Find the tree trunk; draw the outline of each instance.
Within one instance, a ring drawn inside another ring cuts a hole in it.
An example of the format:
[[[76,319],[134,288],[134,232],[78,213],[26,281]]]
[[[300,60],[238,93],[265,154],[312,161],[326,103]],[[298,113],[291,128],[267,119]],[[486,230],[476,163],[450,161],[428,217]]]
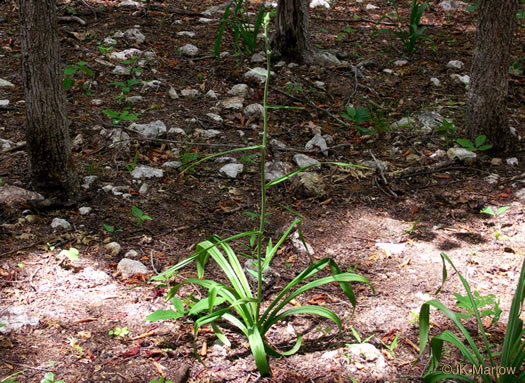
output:
[[[308,0],[278,0],[277,13],[275,25],[276,31],[272,38],[272,51],[275,51],[277,57],[290,58],[296,61],[310,63],[313,59],[312,50],[309,38],[308,27],[309,11]]]
[[[508,80],[510,61],[510,54],[513,35],[515,29],[518,0],[481,0],[479,8],[479,17],[477,27],[470,79],[470,87],[467,95],[466,116],[466,127],[467,135],[473,140],[480,135],[487,135],[487,144],[492,144],[495,150],[510,150],[515,140],[512,136],[508,123],[506,108],[508,91]]]
[[[20,0],[20,22],[22,57],[22,73],[26,104],[26,137],[30,166],[30,174],[32,187],[46,194],[59,195],[73,195],[78,185],[76,173],[73,165],[68,125],[65,108],[65,98],[62,81],[63,76],[60,65],[60,60],[55,0]]]

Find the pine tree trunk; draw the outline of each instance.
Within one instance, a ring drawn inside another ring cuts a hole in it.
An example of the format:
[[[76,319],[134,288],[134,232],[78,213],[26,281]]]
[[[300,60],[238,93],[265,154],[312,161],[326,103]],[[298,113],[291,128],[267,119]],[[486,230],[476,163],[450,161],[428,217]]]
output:
[[[309,13],[308,0],[278,0],[277,13],[275,25],[276,31],[272,38],[272,51],[274,51],[277,57],[289,58],[299,62],[312,62],[312,50],[309,38],[308,25]]]
[[[59,195],[70,195],[74,193],[77,187],[77,178],[73,165],[68,125],[65,108],[65,98],[62,81],[63,76],[60,65],[60,60],[55,0],[20,0],[20,22],[22,57],[22,73],[26,104],[26,137],[30,166],[30,174],[32,187],[46,194]]]
[[[487,143],[492,144],[495,150],[511,150],[514,140],[509,129],[506,109],[508,90],[508,80],[510,61],[510,54],[513,35],[515,29],[518,0],[480,0],[479,15],[470,78],[470,87],[467,95],[466,116],[466,125],[467,135],[473,140],[480,135],[487,135]]]

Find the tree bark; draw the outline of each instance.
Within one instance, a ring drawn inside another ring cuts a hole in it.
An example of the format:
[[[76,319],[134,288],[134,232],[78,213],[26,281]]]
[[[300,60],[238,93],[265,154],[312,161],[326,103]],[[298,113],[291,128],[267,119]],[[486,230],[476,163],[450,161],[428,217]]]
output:
[[[310,63],[313,59],[312,49],[309,37],[308,26],[309,13],[308,0],[278,0],[277,13],[275,25],[277,30],[272,37],[272,51],[275,51],[276,57],[280,57],[292,59],[296,61]]]
[[[30,174],[32,187],[45,194],[58,195],[71,195],[75,193],[78,183],[72,160],[71,147],[65,104],[65,97],[62,81],[62,71],[60,65],[60,60],[55,0],[20,0],[20,9],[19,14],[22,54],[22,74],[26,104],[26,119],[25,123],[27,147],[30,161]]]
[[[467,135],[473,140],[480,135],[487,135],[487,144],[492,144],[495,150],[511,150],[515,141],[509,128],[506,108],[508,91],[508,79],[511,54],[511,45],[516,23],[516,14],[518,6],[518,0],[481,0],[480,5],[470,78],[470,87],[467,95],[466,114],[466,127]]]

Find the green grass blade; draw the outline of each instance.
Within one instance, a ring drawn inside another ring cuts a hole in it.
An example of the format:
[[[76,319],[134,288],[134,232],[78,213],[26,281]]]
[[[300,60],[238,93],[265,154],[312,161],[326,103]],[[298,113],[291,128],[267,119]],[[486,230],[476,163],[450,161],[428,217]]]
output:
[[[270,318],[264,323],[262,330],[263,334],[267,332],[274,324],[287,317],[295,315],[306,314],[311,315],[315,315],[326,318],[330,320],[335,323],[341,332],[342,327],[341,322],[338,316],[332,311],[324,307],[320,306],[306,305],[308,306],[295,307],[285,311],[278,315]]]
[[[271,375],[264,344],[262,337],[257,326],[253,326],[248,329],[248,339],[253,357],[254,357],[257,368],[262,377]]]
[[[276,253],[282,244],[288,237],[295,227],[301,223],[300,219],[296,218],[288,228],[286,231],[275,245],[270,251],[266,253],[266,256],[264,261],[262,265],[262,270],[265,270],[270,264],[273,257]]]
[[[232,153],[245,151],[256,150],[260,149],[262,145],[257,145],[253,146],[239,148],[236,148],[221,152],[207,156],[193,163],[184,169],[181,173],[183,173],[189,171],[189,170],[203,162],[216,157],[221,156]]]

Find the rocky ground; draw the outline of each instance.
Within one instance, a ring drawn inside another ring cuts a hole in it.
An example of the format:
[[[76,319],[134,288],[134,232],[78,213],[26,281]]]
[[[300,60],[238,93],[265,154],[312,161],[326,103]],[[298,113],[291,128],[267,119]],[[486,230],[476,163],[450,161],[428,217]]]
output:
[[[299,297],[294,305],[323,305],[341,316],[344,330],[339,335],[332,323],[310,316],[295,316],[268,332],[268,342],[283,350],[290,348],[297,334],[304,334],[303,348],[291,357],[271,360],[273,378],[260,379],[247,341],[229,327],[224,330],[233,344],[226,348],[207,328],[198,335],[197,346],[206,367],[192,356],[193,322],[189,319],[147,323],[144,319],[157,309],[168,309],[167,290],[148,279],[193,253],[196,244],[214,234],[224,238],[254,228],[251,216],[259,207],[257,152],[236,152],[216,157],[183,172],[190,164],[208,155],[261,142],[263,82],[258,68],[266,65],[261,39],[254,55],[235,55],[231,33],[224,33],[220,58],[213,56],[214,37],[225,5],[218,1],[150,2],[148,11],[142,2],[90,1],[67,2],[59,5],[61,51],[69,79],[67,95],[75,162],[82,184],[84,199],[64,206],[45,206],[26,201],[40,197],[28,193],[27,157],[24,151],[24,105],[20,74],[20,49],[15,2],[5,2],[0,13],[0,58],[3,69],[0,82],[0,256],[0,379],[39,383],[49,371],[64,382],[149,382],[162,376],[175,382],[269,381],[282,382],[365,382],[418,381],[429,360],[426,353],[419,363],[417,314],[422,303],[431,298],[441,283],[441,252],[446,252],[476,292],[501,298],[502,318],[487,330],[495,344],[501,343],[525,248],[525,159],[521,138],[525,133],[523,26],[518,27],[510,74],[509,115],[520,149],[508,155],[455,148],[455,138],[460,138],[476,16],[457,1],[432,2],[422,20],[432,41],[418,40],[416,53],[406,56],[402,43],[390,34],[374,34],[379,18],[394,9],[381,1],[337,1],[311,10],[310,29],[314,47],[324,53],[322,66],[273,61],[269,104],[295,107],[270,111],[270,151],[267,168],[269,180],[316,162],[341,162],[363,165],[367,169],[320,164],[303,175],[270,188],[267,235],[276,241],[295,216],[303,216],[303,229],[315,260],[330,257],[344,269],[366,276],[376,291],[356,283],[357,308],[354,313],[337,286],[329,285]],[[310,262],[301,242],[288,240],[271,264],[277,276],[265,295],[269,301]],[[454,292],[465,294],[457,277],[453,274],[438,297],[454,309]],[[341,115],[348,107],[368,109],[369,118],[358,126]],[[178,292],[180,299],[203,296],[203,290],[188,284]],[[431,317],[433,334],[452,325],[437,313]],[[206,278],[222,280],[219,268],[210,263]],[[179,282],[196,275],[192,266],[176,275]],[[459,359],[452,346],[445,356],[450,363]],[[409,13],[409,0],[400,2],[401,16]],[[489,208],[507,210],[493,216],[480,211]],[[252,2],[248,9],[255,13],[261,3]]]

